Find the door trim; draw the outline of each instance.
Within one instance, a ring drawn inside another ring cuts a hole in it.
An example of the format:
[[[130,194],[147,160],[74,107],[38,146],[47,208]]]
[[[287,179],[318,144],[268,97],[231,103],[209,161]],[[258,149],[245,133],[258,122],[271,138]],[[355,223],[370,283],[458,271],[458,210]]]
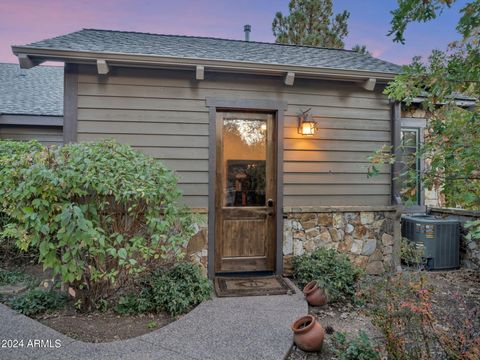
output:
[[[208,276],[211,280],[215,275],[214,265],[215,257],[215,215],[216,193],[216,145],[217,111],[265,111],[273,113],[276,124],[276,177],[277,181],[276,194],[276,227],[275,274],[280,275],[283,273],[283,255],[282,251],[283,247],[283,143],[284,121],[284,112],[288,106],[287,102],[281,101],[254,99],[229,99],[206,97],[206,105],[209,109],[209,174],[208,197]]]

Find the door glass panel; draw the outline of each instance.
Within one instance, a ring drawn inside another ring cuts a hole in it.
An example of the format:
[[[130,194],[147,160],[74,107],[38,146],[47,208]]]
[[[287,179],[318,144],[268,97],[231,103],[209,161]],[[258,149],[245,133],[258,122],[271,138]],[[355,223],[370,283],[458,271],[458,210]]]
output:
[[[247,119],[235,118],[230,118],[223,119],[223,166],[224,170],[223,174],[223,206],[230,207],[265,206],[266,180],[266,162],[267,124],[266,120]]]

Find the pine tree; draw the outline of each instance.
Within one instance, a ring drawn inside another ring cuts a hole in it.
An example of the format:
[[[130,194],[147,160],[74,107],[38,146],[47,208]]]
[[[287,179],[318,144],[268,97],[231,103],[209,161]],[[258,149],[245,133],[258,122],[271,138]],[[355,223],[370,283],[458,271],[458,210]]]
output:
[[[367,50],[366,45],[363,45],[357,44],[352,47],[352,50],[357,52],[361,54],[370,55],[372,54]]]
[[[349,11],[344,11],[333,16],[333,11],[332,0],[290,0],[289,7],[290,14],[284,16],[281,12],[277,12],[272,23],[272,29],[277,43],[304,45],[310,45],[323,47],[344,48],[343,38],[348,34],[348,28],[347,21],[350,15]]]

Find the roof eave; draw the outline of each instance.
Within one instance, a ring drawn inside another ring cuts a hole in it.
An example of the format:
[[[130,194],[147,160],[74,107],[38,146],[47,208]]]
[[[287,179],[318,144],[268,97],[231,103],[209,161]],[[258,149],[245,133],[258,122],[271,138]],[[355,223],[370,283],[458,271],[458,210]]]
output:
[[[478,101],[474,99],[456,98],[452,98],[452,99],[455,104],[456,105],[460,107],[466,107],[466,108],[475,106],[476,105]],[[422,96],[417,96],[419,97],[414,97],[411,101],[412,103],[417,104],[423,103],[427,98],[428,97]],[[445,102],[437,102],[436,105],[444,105],[447,103]]]
[[[34,114],[24,113],[0,113],[0,125],[17,125],[40,126],[63,126],[63,115]]]
[[[359,70],[352,70],[333,68],[324,68],[276,64],[270,64],[242,61],[235,61],[216,59],[208,59],[137,54],[115,53],[83,51],[59,49],[41,48],[25,46],[12,46],[13,53],[17,56],[23,55],[28,57],[34,65],[43,61],[58,61],[89,64],[95,64],[98,59],[105,60],[112,66],[140,66],[164,68],[171,67],[194,68],[198,65],[203,65],[207,70],[216,71],[242,72],[247,73],[277,75],[283,75],[288,72],[294,72],[297,77],[308,78],[328,78],[341,80],[362,81],[370,78],[374,78],[383,83],[391,81],[397,73]]]

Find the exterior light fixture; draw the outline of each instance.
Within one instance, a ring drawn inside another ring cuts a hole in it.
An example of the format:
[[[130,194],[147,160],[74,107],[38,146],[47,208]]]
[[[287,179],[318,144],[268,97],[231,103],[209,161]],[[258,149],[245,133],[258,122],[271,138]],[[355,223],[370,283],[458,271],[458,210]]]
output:
[[[311,114],[310,116],[309,112],[311,109],[307,109],[307,110],[300,113],[297,118],[298,118],[298,133],[304,136],[312,136],[316,133],[315,132],[317,126],[317,123],[311,119]]]

